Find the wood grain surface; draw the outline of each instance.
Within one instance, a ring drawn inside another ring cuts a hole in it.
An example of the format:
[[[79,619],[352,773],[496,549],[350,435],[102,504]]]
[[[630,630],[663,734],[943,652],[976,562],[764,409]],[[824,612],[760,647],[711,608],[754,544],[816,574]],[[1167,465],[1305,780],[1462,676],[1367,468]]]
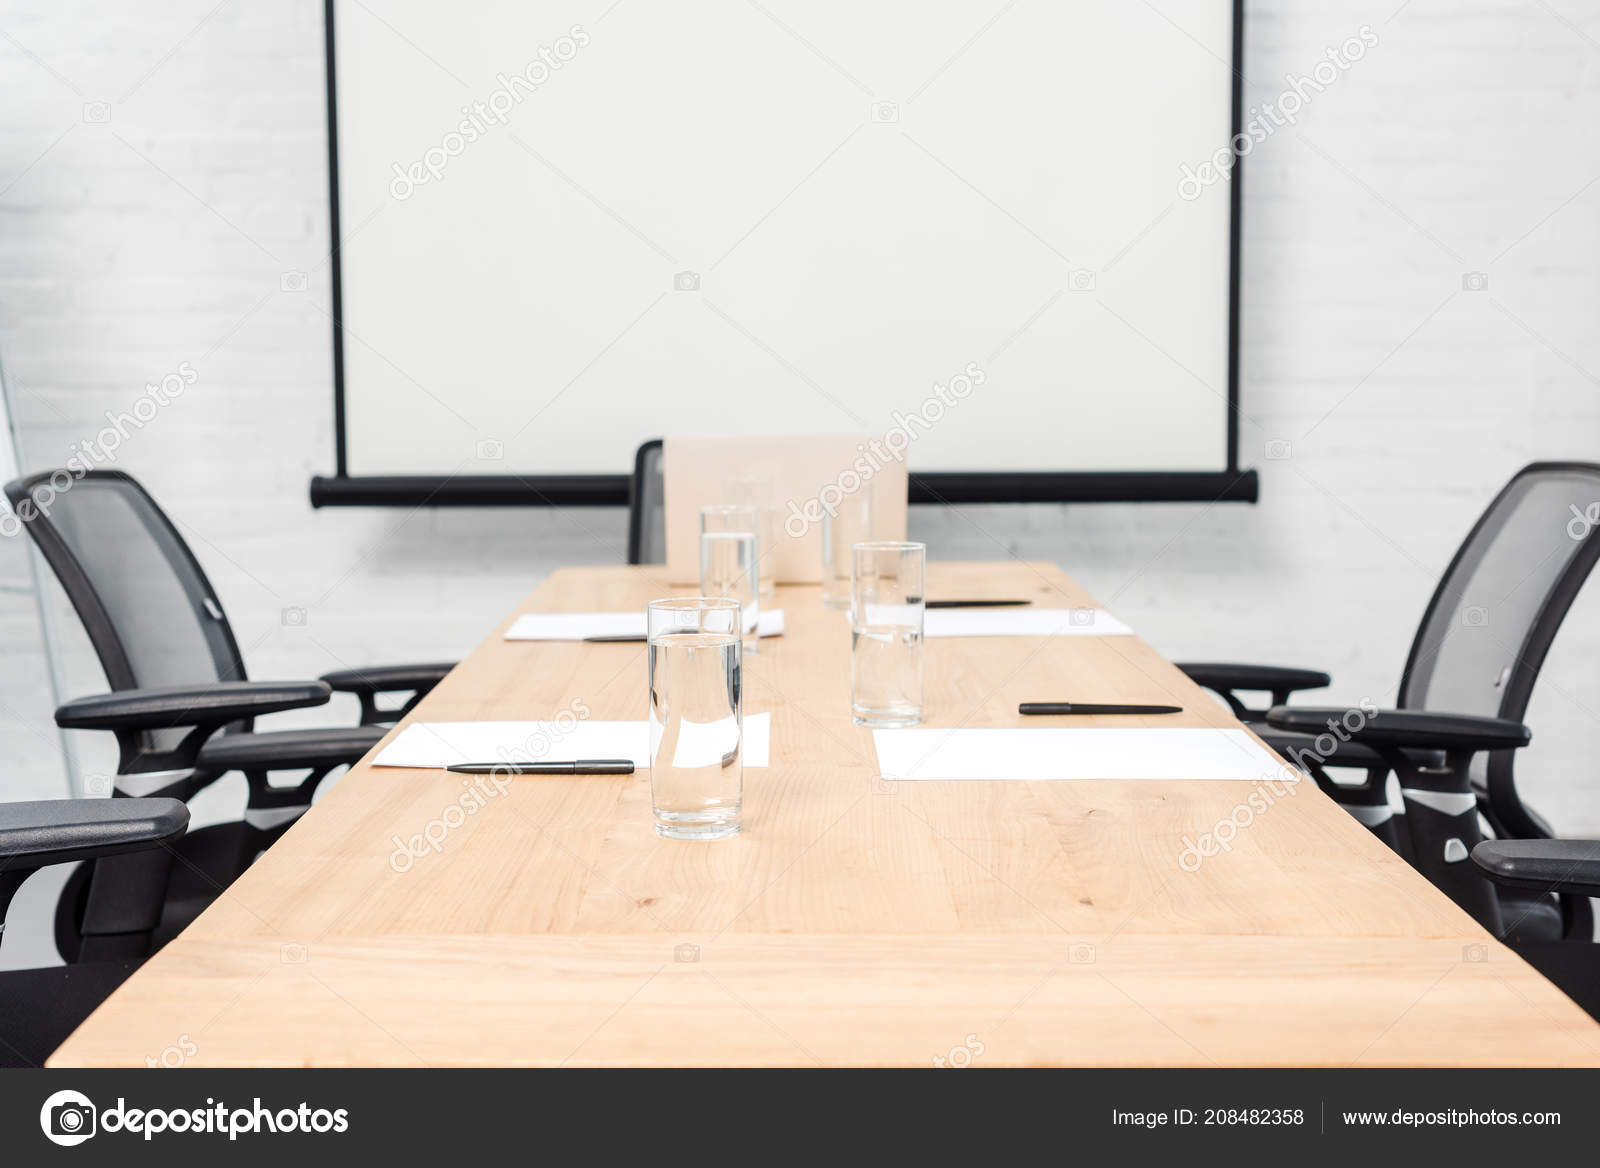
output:
[[[356,766],[200,918],[107,1001],[51,1059],[52,1066],[141,1065],[187,1034],[195,1065],[930,1065],[959,1047],[978,1065],[1600,1064],[1600,1027],[1317,790],[1316,785],[1218,781],[883,782],[868,733],[849,721],[848,624],[811,586],[779,588],[788,630],[746,660],[746,711],[773,713],[772,766],[746,770],[744,832],[720,843],[661,841],[651,831],[649,777],[522,778],[469,814],[456,812],[467,781],[445,772]],[[1070,725],[1237,727],[1231,715],[1136,636],[928,640],[926,726],[1017,727],[1021,700],[1178,703],[1181,716],[1071,718]],[[503,641],[513,613],[420,706],[409,721],[645,717],[644,646]],[[631,609],[672,592],[658,567],[565,569],[549,578],[516,611]],[[930,596],[1028,596],[1041,606],[1074,607],[1096,602],[1050,564],[930,564]],[[1197,863],[1185,846],[1225,821],[1243,822],[1227,849]],[[417,856],[403,846],[434,822],[455,822]]]

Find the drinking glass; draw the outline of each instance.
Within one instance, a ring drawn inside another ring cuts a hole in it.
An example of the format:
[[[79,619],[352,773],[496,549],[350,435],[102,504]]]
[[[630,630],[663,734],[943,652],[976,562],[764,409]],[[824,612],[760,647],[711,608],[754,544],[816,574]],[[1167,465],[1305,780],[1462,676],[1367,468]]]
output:
[[[851,547],[850,619],[852,644],[852,715],[856,725],[885,728],[913,726],[922,720],[924,679],[923,634],[925,604],[925,544],[914,542],[860,542]]]
[[[832,609],[845,609],[849,607],[851,590],[851,548],[855,543],[872,540],[872,495],[870,482],[863,482],[857,491],[840,499],[835,508],[824,507],[821,522],[822,548],[822,595],[824,607]]]
[[[780,513],[776,505],[776,486],[772,476],[755,473],[728,478],[723,495],[731,503],[756,507],[759,594],[764,600],[775,598],[775,591]]]
[[[757,534],[758,514],[756,507],[746,505],[718,505],[701,508],[700,587],[702,595],[738,600],[742,609],[741,629],[746,653],[756,653],[759,648],[759,589],[758,564],[761,545]]]
[[[740,604],[729,598],[694,597],[656,600],[647,605],[651,792],[655,833],[663,838],[715,840],[729,837],[740,831],[742,799],[742,648]]]

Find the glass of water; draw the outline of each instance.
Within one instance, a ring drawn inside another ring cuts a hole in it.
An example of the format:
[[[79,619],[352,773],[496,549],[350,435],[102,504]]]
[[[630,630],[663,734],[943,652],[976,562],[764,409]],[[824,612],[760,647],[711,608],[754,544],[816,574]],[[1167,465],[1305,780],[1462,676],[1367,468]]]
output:
[[[925,604],[925,544],[913,542],[859,542],[851,548],[850,618],[852,645],[852,712],[855,725],[885,728],[917,725],[922,720],[924,679],[923,634]]]
[[[741,631],[744,638],[744,650],[750,654],[759,651],[759,561],[761,545],[758,533],[758,509],[749,505],[713,505],[701,509],[700,586],[702,596],[725,597],[738,601],[742,611]]]
[[[740,831],[742,800],[742,654],[740,603],[730,598],[691,597],[656,600],[647,605],[651,791],[655,833],[663,838],[712,840],[730,837]]]
[[[780,515],[776,503],[777,488],[771,475],[752,473],[729,478],[725,485],[724,496],[730,503],[750,505],[756,509],[757,525],[758,576],[760,595],[763,599],[771,599],[775,597],[779,525]]]
[[[851,589],[851,549],[854,544],[872,540],[872,490],[869,481],[862,483],[857,491],[841,498],[833,509],[824,506],[821,523],[822,551],[822,595],[824,607],[832,609],[847,609],[850,603]]]

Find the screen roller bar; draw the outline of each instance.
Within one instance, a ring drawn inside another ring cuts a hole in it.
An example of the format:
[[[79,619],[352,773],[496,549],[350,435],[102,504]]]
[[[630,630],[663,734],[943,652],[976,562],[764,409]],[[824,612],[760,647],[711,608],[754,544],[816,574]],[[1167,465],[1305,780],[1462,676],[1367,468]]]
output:
[[[1259,484],[1256,470],[1205,472],[1069,473],[939,473],[910,476],[910,501],[914,504],[1021,502],[1058,503],[1195,502],[1257,502]],[[563,506],[627,506],[630,479],[625,475],[496,476],[316,476],[311,481],[310,498],[313,507],[342,506],[410,507]]]

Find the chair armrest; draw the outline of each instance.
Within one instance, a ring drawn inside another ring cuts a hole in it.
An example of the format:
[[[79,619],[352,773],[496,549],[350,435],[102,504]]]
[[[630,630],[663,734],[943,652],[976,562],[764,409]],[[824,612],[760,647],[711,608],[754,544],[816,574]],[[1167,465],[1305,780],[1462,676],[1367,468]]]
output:
[[[190,814],[185,804],[175,799],[82,798],[0,803],[0,867],[9,870],[22,867],[34,869],[56,864],[116,855],[176,841],[187,829]]]
[[[163,729],[182,726],[219,727],[226,723],[285,710],[326,704],[332,692],[326,682],[223,682],[191,687],[169,687],[118,691],[69,701],[57,709],[54,720],[63,728],[131,731]]]
[[[193,769],[202,744],[223,726],[278,711],[324,705],[332,694],[328,684],[318,682],[219,682],[206,685],[126,690],[72,700],[56,710],[56,724],[67,729],[111,730],[116,734],[120,752],[119,773],[124,775]],[[155,748],[147,732],[176,728],[191,728],[174,747]],[[187,797],[194,791],[167,785],[161,792]]]
[[[1176,666],[1200,685],[1208,687],[1266,691],[1283,690],[1288,692],[1325,687],[1332,683],[1330,675],[1320,671],[1296,668],[1230,663],[1187,663]]]
[[[1349,710],[1335,707],[1291,707],[1279,705],[1267,711],[1266,722],[1275,729],[1318,735],[1329,732],[1330,723],[1351,740],[1365,745],[1411,750],[1441,750],[1451,753],[1501,750],[1525,746],[1531,741],[1531,731],[1519,722],[1489,717],[1407,710],[1384,710],[1364,714],[1358,726],[1348,726]]]
[[[1327,673],[1308,669],[1228,663],[1181,663],[1176,666],[1196,683],[1221,695],[1236,715],[1242,719],[1259,718],[1262,712],[1247,709],[1235,695],[1236,690],[1268,692],[1273,706],[1286,703],[1290,694],[1302,690],[1323,688],[1331,684],[1331,677]]]
[[[1600,898],[1600,840],[1541,839],[1537,840],[1489,840],[1474,846],[1471,855],[1474,864],[1497,883],[1513,887]]]
[[[361,724],[370,726],[391,723],[404,716],[455,667],[451,664],[425,664],[390,666],[340,670],[325,674],[322,678],[334,691],[353,694],[359,698]],[[380,708],[377,699],[379,694],[408,693],[407,699],[389,708]]]
[[[321,679],[334,691],[358,694],[398,692],[430,688],[438,683],[454,668],[454,664],[432,664],[428,665],[407,665],[339,670],[324,674]]]
[[[187,805],[175,799],[85,798],[0,803],[0,930],[14,894],[31,872],[50,865],[114,856],[169,844],[182,837],[190,821]]]

